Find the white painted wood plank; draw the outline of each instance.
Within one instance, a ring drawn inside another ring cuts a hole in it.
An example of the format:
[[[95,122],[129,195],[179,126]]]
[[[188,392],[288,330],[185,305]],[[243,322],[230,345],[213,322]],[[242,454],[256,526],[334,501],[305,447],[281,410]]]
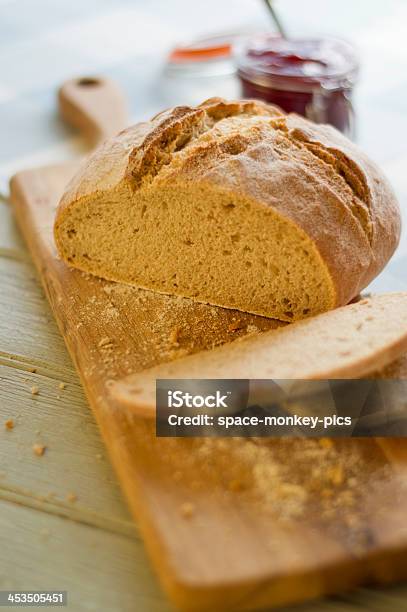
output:
[[[24,244],[23,240],[15,222],[11,205],[4,199],[0,198],[0,254],[7,257],[14,256],[17,258],[29,258],[28,252]]]
[[[0,498],[11,500],[43,509],[52,513],[68,516],[78,521],[101,526],[109,530],[134,535],[136,531],[100,438],[98,430],[78,382],[72,378],[66,381],[66,389],[59,389],[59,381],[42,375],[0,365]],[[38,457],[33,450],[34,444],[46,445],[44,456]],[[10,419],[14,422],[14,428],[9,431],[4,424]],[[39,391],[38,395],[33,395],[31,389],[35,386]],[[72,493],[78,498],[71,502]]]
[[[52,376],[72,375],[75,371],[46,300],[32,264],[29,260],[0,257],[0,356],[6,359],[14,356],[34,366],[41,366],[44,372]]]
[[[135,612],[166,612],[169,608],[158,588],[142,546],[137,540],[106,532],[99,529],[75,523],[68,520],[6,502],[0,500],[0,589],[47,590],[59,589],[68,591],[68,610],[75,612]]]
[[[85,398],[75,370],[56,325],[33,266],[14,222],[12,211],[6,204],[0,202],[0,249],[4,249],[10,257],[0,255],[0,382],[0,497],[33,506],[40,506],[49,512],[71,516],[77,520],[102,525],[113,531],[135,533],[135,529],[100,438],[98,430]],[[31,448],[35,442],[45,443],[48,448],[44,456],[38,459]],[[16,427],[9,432],[4,426],[6,419],[13,419]],[[66,496],[73,492],[79,498],[74,504],[67,501]],[[38,386],[40,395],[31,395],[31,386]],[[59,389],[59,382],[67,384],[64,390]],[[36,373],[29,372],[35,366]]]

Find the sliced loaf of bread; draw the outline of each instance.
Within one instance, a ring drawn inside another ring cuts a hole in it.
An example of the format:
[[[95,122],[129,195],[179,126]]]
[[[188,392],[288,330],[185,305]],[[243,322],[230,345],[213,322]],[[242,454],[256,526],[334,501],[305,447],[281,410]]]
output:
[[[314,124],[296,115],[285,115],[274,107],[256,101],[226,101],[215,97],[196,107],[177,107],[161,113],[148,122],[135,125],[106,143],[93,154],[70,184],[58,208],[55,224],[55,240],[60,255],[68,264],[104,278],[286,321],[294,321],[346,304],[360,292],[383,267],[397,246],[400,230],[399,209],[391,188],[379,169],[354,145],[333,128]]]
[[[118,401],[130,405],[139,414],[146,416],[155,416],[155,379],[293,379],[308,380],[338,378],[360,378],[384,367],[392,362],[407,350],[407,292],[377,295],[303,321],[274,330],[252,335],[217,348],[192,355],[141,372],[114,383],[111,387],[111,392]]]

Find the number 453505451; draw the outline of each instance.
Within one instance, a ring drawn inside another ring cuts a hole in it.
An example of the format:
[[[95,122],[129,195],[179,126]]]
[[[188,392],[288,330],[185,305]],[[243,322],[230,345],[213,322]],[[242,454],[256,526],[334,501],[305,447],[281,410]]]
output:
[[[23,592],[14,591],[4,592],[0,592],[0,605],[4,604],[13,605],[22,605],[35,606],[48,605],[64,606],[67,602],[67,596],[66,591],[46,591],[42,592],[38,591],[21,591]]]

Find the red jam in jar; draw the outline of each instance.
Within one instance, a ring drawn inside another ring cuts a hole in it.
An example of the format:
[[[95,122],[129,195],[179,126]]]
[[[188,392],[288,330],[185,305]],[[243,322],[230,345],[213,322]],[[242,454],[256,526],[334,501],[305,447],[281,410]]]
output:
[[[330,123],[348,136],[354,136],[354,115],[351,101],[352,91],[358,75],[358,61],[353,47],[347,42],[332,38],[310,39],[285,39],[281,37],[265,35],[252,40],[238,58],[238,73],[241,83],[243,98],[258,98],[277,105],[287,112],[296,112],[318,123]]]

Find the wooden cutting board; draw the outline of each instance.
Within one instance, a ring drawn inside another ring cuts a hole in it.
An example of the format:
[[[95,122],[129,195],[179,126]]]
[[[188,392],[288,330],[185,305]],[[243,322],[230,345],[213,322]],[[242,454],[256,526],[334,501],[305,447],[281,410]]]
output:
[[[77,164],[22,171],[11,180],[11,195],[18,221],[33,256],[49,300],[74,361],[124,491],[141,530],[164,589],[179,608],[187,610],[227,610],[261,608],[317,597],[369,582],[385,583],[407,577],[407,445],[404,440],[344,440],[156,439],[153,421],[140,419],[129,409],[116,405],[108,395],[109,381],[193,351],[202,350],[257,329],[268,329],[279,324],[259,317],[216,308],[104,281],[68,268],[56,255],[52,234],[56,204]],[[126,120],[123,99],[111,83],[78,81],[64,86],[60,98],[62,115],[85,132],[93,142],[120,129]],[[405,365],[403,360],[390,371],[396,377]]]

